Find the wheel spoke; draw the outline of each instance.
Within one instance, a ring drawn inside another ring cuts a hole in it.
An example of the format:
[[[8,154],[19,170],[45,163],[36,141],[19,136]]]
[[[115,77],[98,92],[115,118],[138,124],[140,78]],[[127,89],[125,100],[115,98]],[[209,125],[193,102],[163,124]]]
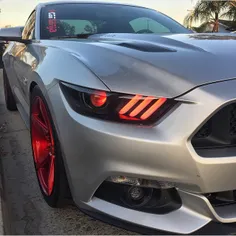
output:
[[[45,153],[44,157],[41,157],[36,160],[36,169],[44,168],[48,163],[49,165],[49,157],[48,153],[49,152]]]
[[[32,120],[35,126],[42,131],[44,135],[47,135],[48,133],[48,127],[40,120],[38,115],[37,114],[33,114],[32,116]]]
[[[40,184],[45,194],[49,196],[52,194],[54,183],[55,173],[55,150],[53,134],[48,112],[42,98],[38,96],[34,100],[32,105],[31,122],[31,128],[32,142],[35,165]]]
[[[48,122],[49,124],[48,119],[48,115],[45,107],[42,100],[40,100],[39,103],[39,107],[41,115],[41,116],[43,119],[45,125],[48,126]]]

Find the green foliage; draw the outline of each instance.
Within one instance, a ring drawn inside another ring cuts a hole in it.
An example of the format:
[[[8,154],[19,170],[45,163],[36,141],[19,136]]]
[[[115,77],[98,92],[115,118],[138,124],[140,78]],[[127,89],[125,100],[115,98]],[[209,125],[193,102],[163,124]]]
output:
[[[61,22],[59,23],[61,28],[63,28],[67,36],[68,35],[74,35],[75,33],[75,27],[70,25],[69,23],[63,21],[59,21]]]
[[[200,30],[204,30],[204,27],[206,27],[207,23],[212,23],[214,24],[214,28],[213,30],[217,32],[218,30],[219,18],[224,17],[226,16],[231,18],[232,19],[236,19],[236,2],[234,1],[213,1],[199,0],[196,4],[193,10],[187,14],[187,15],[184,20],[184,25],[188,27],[188,28],[192,28],[192,23],[197,22],[199,22],[203,24],[201,26],[197,28],[198,32]]]

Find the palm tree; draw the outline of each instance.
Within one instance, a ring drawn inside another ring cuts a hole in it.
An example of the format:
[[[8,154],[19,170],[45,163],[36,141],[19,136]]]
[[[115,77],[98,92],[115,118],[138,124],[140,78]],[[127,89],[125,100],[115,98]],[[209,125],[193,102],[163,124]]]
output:
[[[184,25],[191,28],[192,22],[200,22],[204,24],[201,26],[205,26],[209,23],[214,23],[213,32],[218,32],[219,28],[219,19],[223,13],[224,14],[226,13],[225,12],[228,8],[231,1],[211,1],[199,0],[196,4],[193,10],[185,17],[184,21]]]
[[[228,4],[228,10],[221,16],[229,18],[231,20],[236,21],[236,0],[231,0],[233,1],[229,1]]]

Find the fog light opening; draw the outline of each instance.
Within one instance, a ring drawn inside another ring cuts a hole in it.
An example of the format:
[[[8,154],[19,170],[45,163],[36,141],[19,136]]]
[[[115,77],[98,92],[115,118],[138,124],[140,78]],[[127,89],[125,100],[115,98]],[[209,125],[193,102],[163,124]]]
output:
[[[136,201],[142,199],[144,196],[144,192],[142,188],[138,187],[132,187],[129,189],[129,193],[132,200]]]
[[[153,189],[151,188],[143,188],[134,186],[130,187],[131,186],[126,186],[124,189],[124,197],[122,197],[122,202],[123,200],[124,205],[134,208],[139,208],[148,205],[153,196]],[[156,190],[159,192],[158,196],[155,196],[156,200],[157,200],[160,198],[161,194],[161,190]]]
[[[104,181],[97,190],[94,196],[105,201],[124,207],[138,211],[150,213],[155,214],[166,214],[175,210],[181,207],[182,203],[178,191],[174,188],[169,188],[167,189],[147,187],[147,184],[145,187],[138,185],[124,184],[124,179],[127,184],[127,178],[118,178],[115,183],[111,181]],[[138,183],[136,180],[132,183]]]

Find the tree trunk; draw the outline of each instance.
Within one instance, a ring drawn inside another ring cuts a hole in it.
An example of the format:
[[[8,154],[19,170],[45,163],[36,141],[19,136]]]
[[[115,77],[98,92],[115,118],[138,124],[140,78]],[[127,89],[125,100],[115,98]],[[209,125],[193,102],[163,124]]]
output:
[[[218,12],[215,12],[215,20],[213,30],[213,32],[218,32],[219,30],[219,16]]]

